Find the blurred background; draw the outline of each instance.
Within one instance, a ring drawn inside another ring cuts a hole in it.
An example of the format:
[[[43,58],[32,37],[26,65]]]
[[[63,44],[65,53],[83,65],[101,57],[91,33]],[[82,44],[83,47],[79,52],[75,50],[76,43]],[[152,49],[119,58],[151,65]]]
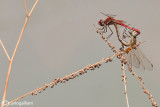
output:
[[[31,91],[53,81],[55,78],[62,77],[83,68],[89,64],[92,64],[100,60],[105,57],[108,57],[114,54],[107,45],[100,37],[97,33],[93,25],[94,23],[98,28],[98,20],[107,18],[99,12],[102,12],[108,14],[115,14],[117,19],[125,21],[141,31],[141,33],[138,38],[138,41],[146,41],[140,47],[141,49],[154,66],[154,70],[142,72],[137,69],[134,69],[137,74],[143,78],[145,85],[150,91],[158,105],[160,105],[160,92],[159,94],[160,86],[159,84],[160,80],[160,69],[159,65],[160,63],[159,56],[160,52],[159,48],[160,44],[159,39],[160,41],[159,31],[160,27],[160,12],[159,14],[160,6],[160,0],[40,0],[32,14],[28,22],[13,63],[10,78],[6,100],[10,101]],[[126,103],[124,91],[124,85],[121,78],[122,73],[120,61],[115,57],[111,63],[103,64],[100,68],[83,75],[73,80],[71,80],[65,84],[59,84],[53,88],[48,88],[47,90],[36,96],[29,96],[17,101],[20,102],[26,101],[29,102],[33,102],[33,107],[50,107],[54,106],[63,107],[107,107],[126,107]],[[24,2],[23,0],[0,0],[0,37],[11,58],[26,17]],[[126,71],[127,79],[127,85],[129,101],[131,107],[152,107],[151,103],[146,94],[144,94],[141,86],[136,78],[132,76],[130,72]],[[2,99],[9,63],[7,58],[1,46],[0,47],[0,97],[0,101]],[[120,46],[115,34],[109,39],[118,49]],[[35,1],[36,0],[27,0],[28,12],[32,7]]]

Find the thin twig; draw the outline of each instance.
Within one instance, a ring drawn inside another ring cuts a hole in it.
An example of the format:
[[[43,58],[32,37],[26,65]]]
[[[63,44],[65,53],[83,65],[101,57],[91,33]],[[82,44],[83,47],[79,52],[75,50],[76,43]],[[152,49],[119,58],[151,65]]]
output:
[[[38,2],[40,0],[36,0],[36,1],[33,6],[30,12],[29,13],[29,17],[31,15]]]
[[[26,19],[23,27],[20,35],[15,48],[12,56],[11,60],[12,62],[14,58],[16,53],[21,39],[26,26],[29,18],[28,16]]]
[[[95,68],[99,68],[102,64],[103,63],[107,63],[112,61],[113,57],[118,56],[123,53],[118,53],[120,54],[114,54],[114,55],[107,58],[102,58],[102,60],[97,62],[94,64],[90,64],[82,69],[68,75],[67,75],[64,77],[56,79],[54,79],[54,81],[48,84],[45,84],[45,85],[30,92],[11,101],[5,104],[4,105],[6,106],[16,101],[29,95],[37,95],[37,94],[42,92],[40,91],[44,91],[46,88],[50,87],[53,88],[53,86],[57,85],[59,83],[66,83],[68,80],[73,79],[85,73],[87,73],[88,70],[92,70],[91,71],[95,70]]]
[[[127,107],[129,107],[129,104],[127,92],[127,83],[126,78],[127,80],[126,73],[125,75],[126,69],[124,67],[124,62],[122,62],[122,68],[123,72],[122,79],[123,77],[122,81],[124,82],[125,92],[124,93],[126,97]]]
[[[158,107],[157,103],[155,102],[150,92],[145,86],[143,80],[142,82],[142,77],[138,76],[133,70],[128,61],[127,62],[128,69],[132,74],[132,75],[136,77],[140,83],[145,94],[147,94],[152,104],[152,106],[157,107]]]
[[[28,16],[28,12],[26,2],[26,0],[24,0],[24,1],[26,12],[27,18]]]
[[[21,39],[26,26],[29,18],[34,9],[37,4],[39,0],[37,0],[34,5],[29,14],[26,18],[25,22],[20,35],[15,48],[11,59],[10,62],[9,66],[8,71],[6,82],[4,92],[2,101],[1,106],[2,107],[4,107],[4,104],[3,104],[5,100],[7,92],[8,85],[9,81],[10,75],[12,64],[14,58],[19,45]],[[27,10],[27,7],[26,8]]]
[[[139,76],[134,72],[127,59],[122,55],[119,59],[120,59],[122,63],[123,61],[125,65],[126,64],[128,66],[128,70],[132,73],[133,76],[137,78],[140,83],[145,94],[147,94],[152,104],[152,106],[157,107],[158,107],[157,103],[155,102],[150,92],[145,86],[143,80],[142,82],[142,77]]]
[[[7,51],[4,46],[1,40],[0,39],[0,43],[8,59],[10,62],[10,58]]]

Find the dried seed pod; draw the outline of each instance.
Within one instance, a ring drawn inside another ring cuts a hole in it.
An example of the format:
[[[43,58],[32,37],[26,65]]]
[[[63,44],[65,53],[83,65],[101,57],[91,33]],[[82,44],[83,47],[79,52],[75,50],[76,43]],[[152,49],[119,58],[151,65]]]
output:
[[[44,92],[46,88],[47,87],[45,87],[41,89],[43,90]]]
[[[49,86],[52,88],[54,87],[54,82],[52,85]]]
[[[47,88],[48,88],[48,85],[46,84],[43,85]]]

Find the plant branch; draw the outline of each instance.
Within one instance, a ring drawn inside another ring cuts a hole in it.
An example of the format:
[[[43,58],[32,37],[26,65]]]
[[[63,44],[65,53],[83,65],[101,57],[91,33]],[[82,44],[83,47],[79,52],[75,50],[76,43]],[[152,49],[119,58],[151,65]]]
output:
[[[32,13],[37,4],[39,0],[36,0],[36,1],[33,6],[31,10],[32,11],[30,11],[28,16],[30,16]]]
[[[138,76],[133,70],[131,66],[130,67],[128,60],[126,63],[128,67],[128,69],[132,74],[132,75],[136,77],[140,83],[145,94],[147,94],[152,104],[152,106],[157,107],[158,107],[157,103],[155,102],[150,92],[145,86],[143,80],[142,82],[142,77]],[[124,57],[124,59],[125,59],[125,58]]]
[[[90,64],[82,69],[70,74],[65,76],[65,77],[54,79],[53,82],[49,83],[50,84],[45,84],[45,85],[30,92],[11,101],[6,104],[3,104],[6,106],[16,101],[29,95],[37,95],[37,94],[42,92],[42,91],[46,90],[46,88],[50,87],[52,88],[59,83],[65,83],[71,79],[73,79],[85,73],[90,70],[91,71],[95,70],[95,68],[99,68],[102,64],[102,63],[106,63],[111,62],[113,57],[120,55],[118,54],[123,54],[121,53],[117,54],[114,54],[114,55],[107,58],[103,58],[102,60],[97,62],[94,64]]]
[[[26,12],[27,18],[28,16],[28,10],[26,4],[26,0],[24,0],[24,1]]]
[[[7,51],[4,46],[1,40],[0,39],[0,43],[7,57],[10,63],[10,58]]]
[[[2,101],[1,106],[2,107],[4,107],[4,102],[6,97],[8,85],[10,76],[11,69],[13,60],[17,51],[19,44],[21,39],[26,26],[29,18],[34,9],[37,4],[39,0],[37,0],[31,10],[29,14],[26,18],[25,22],[20,35],[15,48],[11,59],[10,62],[9,66],[8,71],[6,82],[4,92]],[[26,8],[27,10],[27,7]],[[2,47],[3,47],[3,46],[2,45]],[[4,49],[5,49],[5,48],[4,47]]]
[[[123,70],[122,81],[124,82],[125,92],[124,93],[126,97],[127,107],[129,107],[129,104],[127,92],[127,83],[126,78],[127,80],[126,73],[125,75],[126,69],[124,67],[124,62],[122,62],[122,68],[121,69]]]

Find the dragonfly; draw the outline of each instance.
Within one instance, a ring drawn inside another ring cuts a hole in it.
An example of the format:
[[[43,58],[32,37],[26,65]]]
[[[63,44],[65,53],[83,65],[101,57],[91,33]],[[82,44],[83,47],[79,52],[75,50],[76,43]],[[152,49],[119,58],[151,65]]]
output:
[[[113,33],[113,32],[110,27],[109,25],[116,25],[114,24],[120,25],[124,27],[134,31],[137,32],[135,36],[138,36],[140,34],[140,30],[136,29],[125,24],[125,21],[121,20],[118,20],[114,18],[116,15],[109,14],[105,14],[101,12],[100,13],[106,16],[108,17],[104,20],[100,19],[102,20],[99,20],[98,24],[101,26],[102,26],[102,28],[98,30],[103,30],[104,33],[107,32],[107,27],[110,29],[111,33],[107,38],[109,38]]]
[[[135,48],[136,43],[137,39],[136,41],[137,36],[136,35],[138,34],[135,34],[135,31],[129,31],[130,36],[131,34],[129,42],[125,43],[123,41],[119,41],[123,44],[121,45],[128,47],[125,51],[126,52],[125,56],[127,59],[130,65],[136,67],[134,68],[139,68],[143,71],[151,71],[153,70],[153,66],[151,62],[146,58],[144,54],[139,47],[137,47]],[[118,36],[118,30],[116,26],[116,31]]]

